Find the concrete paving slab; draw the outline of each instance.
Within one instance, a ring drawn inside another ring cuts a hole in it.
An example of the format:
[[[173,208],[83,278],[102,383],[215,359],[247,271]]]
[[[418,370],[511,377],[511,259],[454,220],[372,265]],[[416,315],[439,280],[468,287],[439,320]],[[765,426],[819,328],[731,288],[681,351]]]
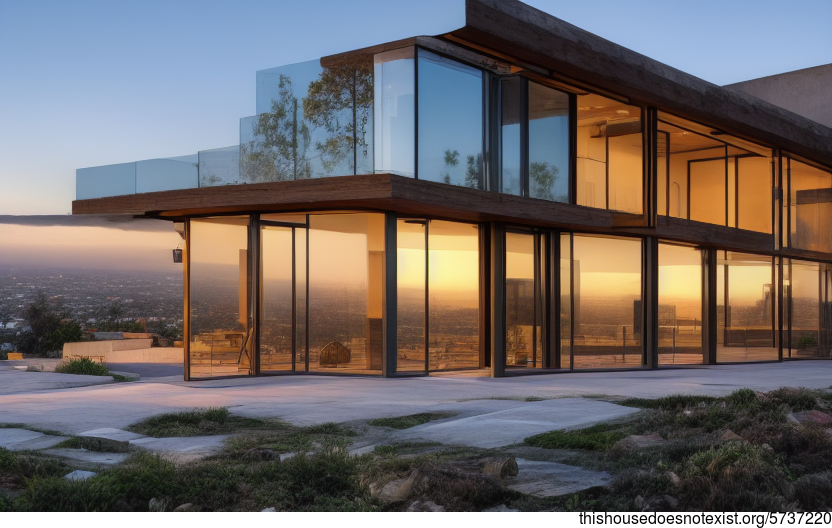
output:
[[[446,419],[440,422],[431,422],[405,430],[393,435],[396,441],[417,440],[435,441],[447,444],[459,444],[485,448],[494,448],[520,443],[527,437],[553,430],[578,428],[626,416],[638,412],[638,409],[620,406],[606,402],[580,398],[566,398],[533,402],[513,402],[503,410],[455,419]],[[446,406],[453,410],[454,405]]]
[[[550,497],[573,493],[595,486],[603,486],[609,483],[612,477],[609,473],[589,470],[574,466],[550,462],[534,461],[517,458],[519,472],[507,487],[515,491],[540,497]]]
[[[223,449],[225,440],[231,435],[215,435],[211,436],[187,437],[156,438],[146,437],[130,440],[130,444],[138,446],[148,450],[157,452],[205,456],[215,453]]]
[[[96,437],[119,441],[128,441],[142,438],[146,437],[143,435],[115,428],[99,428],[79,433],[78,436]]]
[[[456,404],[467,404],[465,412],[487,412],[506,409],[521,402],[491,398],[555,398],[605,395],[610,398],[627,397],[654,398],[671,394],[726,395],[738,388],[747,387],[761,392],[783,387],[829,388],[832,383],[832,361],[817,360],[779,363],[711,366],[692,369],[554,374],[504,378],[463,377],[441,377],[390,379],[365,377],[291,376],[213,380],[196,382],[160,382],[161,378],[130,383],[119,383],[71,388],[57,388],[50,384],[48,376],[76,376],[39,372],[0,371],[0,421],[27,424],[74,434],[98,428],[124,428],[137,421],[162,413],[209,407],[227,406],[235,415],[263,418],[278,417],[297,425],[352,421],[449,409]]]
[[[84,449],[77,449],[59,448],[57,449],[49,449],[42,451],[43,453],[73,460],[97,464],[108,465],[114,465],[122,462],[130,455],[126,453],[106,453],[91,451]]]
[[[73,388],[115,383],[111,376],[91,376],[85,375],[63,374],[52,372],[29,372],[22,366],[23,370],[0,370],[0,395],[8,395],[26,393],[37,391],[52,391]]]
[[[12,428],[0,428],[0,446],[12,451],[33,450],[43,449],[51,447],[67,439],[69,437],[61,436],[54,436],[24,429]]]

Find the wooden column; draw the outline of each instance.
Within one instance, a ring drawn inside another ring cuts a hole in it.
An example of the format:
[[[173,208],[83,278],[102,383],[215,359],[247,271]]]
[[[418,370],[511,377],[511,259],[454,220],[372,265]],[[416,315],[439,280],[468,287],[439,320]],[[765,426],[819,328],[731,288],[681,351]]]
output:
[[[702,334],[702,342],[705,364],[716,364],[718,339],[717,308],[717,249],[710,248],[702,251],[702,319],[703,323]]]

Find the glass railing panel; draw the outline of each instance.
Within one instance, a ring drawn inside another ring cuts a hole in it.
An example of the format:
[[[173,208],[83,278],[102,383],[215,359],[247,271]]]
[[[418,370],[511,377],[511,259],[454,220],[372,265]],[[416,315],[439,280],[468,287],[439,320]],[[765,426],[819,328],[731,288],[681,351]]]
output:
[[[199,187],[205,187],[242,183],[240,177],[240,148],[238,145],[229,147],[200,151],[198,157]]]
[[[127,163],[76,169],[76,200],[80,200],[123,195],[136,193],[136,163]]]
[[[409,47],[376,54],[374,58],[374,73],[375,77],[374,90],[374,167],[376,172],[388,172],[413,177],[415,173],[415,70],[414,47]]]
[[[257,72],[257,116],[241,119],[241,179],[248,182],[259,181],[283,181],[372,172],[372,146],[373,68],[371,56],[330,60],[324,66],[317,60]]]
[[[198,187],[198,155],[193,155],[169,158],[145,160],[136,162],[136,179],[135,192],[140,193],[195,188]]]

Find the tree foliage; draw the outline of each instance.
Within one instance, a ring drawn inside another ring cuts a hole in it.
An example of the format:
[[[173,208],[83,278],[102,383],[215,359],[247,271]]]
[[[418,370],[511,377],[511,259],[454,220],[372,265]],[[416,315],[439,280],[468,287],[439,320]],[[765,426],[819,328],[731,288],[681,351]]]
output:
[[[22,353],[43,356],[50,352],[60,350],[66,342],[81,341],[81,329],[78,322],[69,318],[64,308],[57,302],[51,302],[42,290],[37,292],[35,298],[25,310],[23,315],[32,331],[22,333],[18,340],[17,347]]]
[[[554,200],[555,198],[553,191],[559,172],[559,168],[555,166],[549,166],[548,162],[531,162],[529,171],[530,197],[540,198],[548,200]]]

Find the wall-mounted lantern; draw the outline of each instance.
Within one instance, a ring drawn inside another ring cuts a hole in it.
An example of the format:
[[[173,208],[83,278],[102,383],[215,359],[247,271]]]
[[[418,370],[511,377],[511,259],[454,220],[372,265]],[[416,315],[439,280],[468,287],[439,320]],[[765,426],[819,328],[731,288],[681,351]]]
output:
[[[173,256],[173,262],[176,263],[182,263],[183,251],[183,250],[178,248],[172,250]]]

